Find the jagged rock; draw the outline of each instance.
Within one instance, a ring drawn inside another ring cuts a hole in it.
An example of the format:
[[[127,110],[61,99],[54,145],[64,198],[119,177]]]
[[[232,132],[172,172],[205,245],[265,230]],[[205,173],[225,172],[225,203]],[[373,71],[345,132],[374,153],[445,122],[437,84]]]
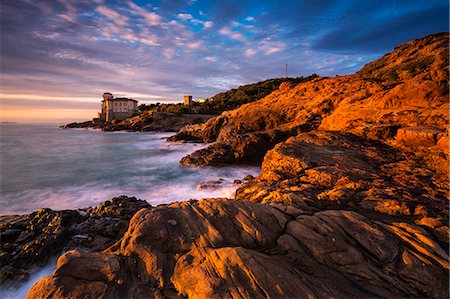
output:
[[[443,132],[431,127],[405,127],[407,128],[402,128],[398,130],[396,137],[397,142],[403,145],[412,146],[418,146],[431,147],[437,145],[437,136]]]
[[[212,190],[216,189],[221,188],[225,181],[224,179],[219,179],[215,180],[211,180],[204,182],[201,183],[196,186],[197,189],[202,190]]]
[[[75,122],[60,126],[60,128],[98,128],[102,127],[105,123],[101,120],[99,118],[95,118],[90,121],[82,122],[81,123]]]
[[[264,154],[276,144],[300,133],[316,129],[347,132],[369,139],[379,140],[388,143],[393,142],[397,135],[403,136],[404,128],[417,126],[433,128],[438,131],[447,130],[449,105],[448,100],[448,34],[435,34],[400,46],[382,58],[367,65],[356,74],[331,78],[320,77],[294,86],[286,84],[259,101],[247,104],[209,120],[201,127],[192,131],[186,130],[180,133],[176,140],[184,138],[214,142],[209,148],[193,154],[180,162],[185,165],[212,165],[226,163],[260,163]],[[270,130],[284,132],[286,136],[278,138],[271,138]],[[397,72],[394,80],[383,77],[390,70]],[[437,148],[449,153],[444,138]],[[438,144],[436,139],[433,145]]]
[[[137,199],[134,197],[120,196],[104,202],[100,204],[100,205],[90,212],[91,215],[114,216],[118,216],[122,218],[128,220],[139,210],[143,208],[149,208],[150,206],[146,201]]]
[[[283,131],[277,130],[269,130],[265,131],[252,133],[245,135],[228,136],[226,141],[214,143],[206,148],[197,151],[181,159],[179,164],[187,166],[205,166],[209,165],[216,166],[227,164],[241,163],[242,164],[260,164],[264,156],[264,154],[276,144],[290,137],[296,131],[292,130]]]
[[[199,201],[182,202],[139,211],[131,220],[129,229],[119,244],[102,253],[87,254],[74,251],[68,252],[59,259],[57,268],[53,275],[40,280],[29,292],[28,298],[45,298],[53,295],[57,296],[94,298],[169,297],[182,296],[208,298],[220,297],[286,297],[448,297],[448,255],[422,228],[404,222],[374,221],[354,212],[342,210],[332,210],[294,217],[282,211],[280,203],[277,208],[249,202],[240,202],[224,199],[204,199]]]
[[[314,131],[306,133],[302,133],[279,144],[267,153],[262,164],[261,175],[256,179],[245,183],[236,191],[236,199],[267,203],[280,201],[304,207],[304,203],[322,209],[328,206],[358,207],[391,215],[401,214],[406,215],[414,215],[419,218],[427,216],[438,216],[448,218],[447,190],[448,186],[447,176],[442,173],[437,173],[418,159],[395,148],[376,141],[366,140],[352,134],[320,131]]]
[[[134,214],[142,208],[149,208],[150,206],[147,202],[131,197],[121,196],[101,204],[95,208],[82,209],[82,213],[72,210],[54,211],[50,209],[42,209],[27,215],[7,216],[0,216],[1,253],[0,258],[0,284],[5,285],[16,280],[23,280],[27,278],[30,270],[37,266],[41,266],[47,263],[51,257],[59,254],[64,250],[72,248],[81,248],[96,251],[102,250],[114,244],[127,230],[129,221]]]

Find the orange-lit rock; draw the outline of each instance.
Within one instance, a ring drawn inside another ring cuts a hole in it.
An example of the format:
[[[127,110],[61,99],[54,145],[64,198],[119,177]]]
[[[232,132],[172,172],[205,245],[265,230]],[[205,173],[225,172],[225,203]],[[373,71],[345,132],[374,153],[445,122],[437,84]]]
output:
[[[199,201],[182,202],[139,211],[131,220],[129,229],[119,244],[102,253],[90,253],[68,252],[60,258],[55,274],[39,281],[28,294],[28,298],[46,298],[54,296],[95,298],[168,297],[185,296],[197,298],[231,297],[268,297],[272,298],[313,297],[448,297],[447,278],[447,255],[424,230],[414,225],[383,220],[370,220],[358,213],[344,210],[332,210],[303,214],[291,210],[288,214],[288,205],[280,204],[276,207],[248,202],[240,202],[224,199],[204,199]]]

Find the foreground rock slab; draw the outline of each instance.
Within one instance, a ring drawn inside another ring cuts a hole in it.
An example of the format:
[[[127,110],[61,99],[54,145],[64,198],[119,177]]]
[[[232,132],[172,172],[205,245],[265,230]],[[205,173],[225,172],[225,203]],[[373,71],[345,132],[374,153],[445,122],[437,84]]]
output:
[[[129,220],[139,209],[151,207],[147,202],[130,197],[121,196],[102,203],[98,207],[75,210],[54,211],[50,209],[42,209],[27,215],[0,216],[0,235],[1,239],[0,250],[0,286],[5,287],[17,281],[22,281],[27,279],[34,268],[45,265],[52,258],[71,248],[77,248],[84,251],[98,251],[109,247],[122,237],[128,227]]]
[[[426,230],[416,225],[401,221],[372,220],[356,212],[345,210],[329,210],[311,213],[282,204],[276,207],[250,202],[241,202],[225,199],[204,199],[199,201],[183,202],[139,211],[131,220],[129,228],[119,243],[100,253],[83,253],[76,251],[69,251],[60,258],[54,274],[40,280],[29,292],[28,298],[54,298],[58,297],[85,298],[153,298],[185,296],[196,298],[234,298],[351,297],[426,297],[443,298],[448,296],[448,254]]]

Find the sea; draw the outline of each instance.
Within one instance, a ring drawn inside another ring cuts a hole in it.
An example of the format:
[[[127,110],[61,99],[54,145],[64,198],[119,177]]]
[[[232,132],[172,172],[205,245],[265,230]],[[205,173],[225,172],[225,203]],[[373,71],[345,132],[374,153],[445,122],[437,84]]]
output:
[[[49,208],[54,210],[73,209],[96,206],[102,202],[121,195],[133,196],[145,200],[152,205],[195,199],[218,197],[233,198],[238,185],[233,182],[248,175],[258,176],[260,172],[260,167],[186,167],[179,165],[179,160],[184,156],[206,146],[205,144],[181,143],[170,143],[165,140],[174,133],[138,132],[104,132],[92,129],[61,129],[58,124],[11,124],[1,123],[0,128],[0,215],[25,214],[44,208]],[[55,268],[56,257],[44,267],[37,268],[27,282],[6,289],[0,286],[0,298],[24,298],[31,287],[37,280],[52,273]],[[200,188],[203,183],[208,188]]]
[[[0,124],[0,172],[1,176],[0,187],[0,215],[29,213],[41,208],[49,208],[54,210],[82,208],[96,205],[119,195],[133,196],[145,200],[151,205],[211,197],[225,197],[232,198],[239,185],[232,183],[236,179],[241,179],[247,175],[258,176],[260,167],[186,167],[179,165],[179,160],[184,156],[206,146],[202,144],[184,143],[170,143],[165,139],[175,133],[137,132],[107,132],[91,129],[62,129],[56,124]],[[207,184],[208,188],[201,188],[202,182]],[[219,179],[221,184],[215,184]]]

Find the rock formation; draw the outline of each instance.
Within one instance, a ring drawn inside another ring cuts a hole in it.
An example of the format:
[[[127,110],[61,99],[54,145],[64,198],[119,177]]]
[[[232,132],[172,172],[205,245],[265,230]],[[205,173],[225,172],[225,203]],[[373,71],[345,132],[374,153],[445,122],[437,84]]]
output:
[[[100,253],[66,252],[58,261],[57,268],[53,275],[40,280],[29,292],[28,298],[47,298],[60,297],[83,298],[158,298],[184,296],[199,298],[259,298],[336,297],[340,298],[359,297],[448,297],[448,255],[430,236],[426,229],[392,218],[370,219],[358,213],[346,210],[306,211],[289,205],[281,204],[272,206],[224,199],[204,199],[199,201],[182,202],[140,211],[134,216],[126,233],[119,243]]]
[[[224,163],[260,163],[266,152],[276,144],[300,133],[315,129],[348,132],[367,139],[373,139],[388,142],[395,140],[400,128],[417,127],[435,130],[434,145],[443,144],[440,148],[448,153],[448,147],[444,145],[448,135],[447,127],[449,106],[448,99],[448,34],[436,34],[404,44],[382,58],[365,66],[357,74],[332,78],[319,77],[313,80],[295,85],[284,83],[280,85],[279,89],[259,101],[242,106],[238,109],[222,113],[219,117],[213,118],[201,126],[183,129],[170,140],[187,139],[200,140],[204,142],[216,142],[208,148],[203,149],[184,158],[181,163],[185,165],[215,165]],[[394,76],[384,76],[388,72],[398,74]]]
[[[53,274],[37,282],[28,294],[29,298],[69,297],[74,298],[155,298],[178,297],[207,298],[382,297],[449,298],[448,257],[449,242],[448,215],[448,34],[436,34],[401,45],[380,59],[367,65],[356,74],[332,78],[321,77],[295,85],[284,83],[267,97],[211,119],[204,123],[183,128],[170,140],[192,140],[214,143],[182,159],[184,165],[217,165],[237,163],[262,163],[261,176],[247,179],[236,192],[236,200],[222,199],[206,199],[182,202],[142,209],[133,216],[122,238],[107,249],[88,252],[73,250],[62,255]]]
[[[102,250],[110,246],[123,236],[128,227],[128,223],[135,212],[142,208],[150,206],[147,202],[123,196],[115,198],[103,203],[97,207],[78,210],[72,210],[54,211],[50,209],[42,209],[27,215],[5,216],[0,216],[1,256],[0,284],[7,285],[14,280],[24,280],[28,278],[30,270],[37,266],[45,265],[50,258],[60,254],[64,250],[74,248],[97,251]]]
[[[153,131],[176,132],[184,126],[189,125],[202,123],[213,117],[215,115],[195,114],[180,114],[164,112],[144,111],[138,115],[121,120],[114,120],[109,123],[96,119],[89,121],[78,123],[72,123],[61,126],[61,128],[96,128],[105,131],[120,131],[124,130],[131,131]]]

